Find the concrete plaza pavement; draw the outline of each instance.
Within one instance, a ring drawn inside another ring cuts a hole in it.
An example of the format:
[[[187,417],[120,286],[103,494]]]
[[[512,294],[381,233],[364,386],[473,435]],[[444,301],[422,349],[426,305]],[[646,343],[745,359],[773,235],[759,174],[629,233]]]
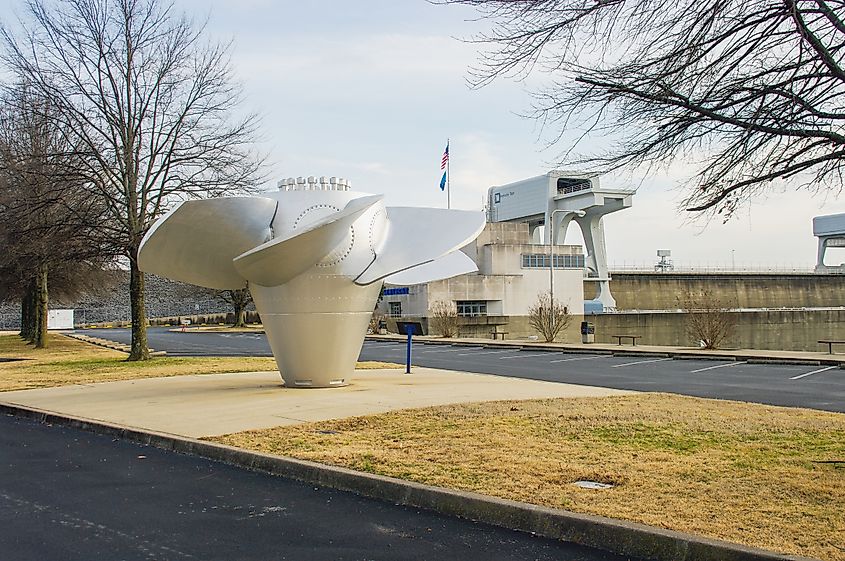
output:
[[[16,391],[0,393],[0,402],[135,428],[196,438],[256,429],[387,412],[393,410],[470,402],[565,397],[596,397],[632,393],[628,391],[418,367],[409,375],[396,369],[357,370],[350,385],[341,388],[285,389],[278,372],[261,372],[178,376]]]

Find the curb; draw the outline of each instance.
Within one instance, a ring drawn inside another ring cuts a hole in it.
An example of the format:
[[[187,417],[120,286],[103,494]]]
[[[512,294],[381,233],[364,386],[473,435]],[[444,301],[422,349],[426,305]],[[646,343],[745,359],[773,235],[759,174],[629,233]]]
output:
[[[661,358],[673,358],[672,354],[666,352],[646,351],[642,352],[632,351],[620,351],[616,352],[611,352],[612,356],[617,357],[630,357]]]
[[[819,366],[824,362],[820,360],[802,359],[796,359],[785,361],[783,359],[761,358],[747,358],[746,361],[749,364],[787,364],[796,365]],[[839,366],[842,363],[834,363]],[[832,363],[827,365],[833,365]]]
[[[676,360],[702,360],[725,361],[735,361],[739,360],[737,356],[724,354],[722,355],[707,355],[705,356],[694,354],[683,353],[673,354],[672,358]]]
[[[574,354],[593,354],[626,357],[670,357],[674,359],[693,360],[743,360],[751,364],[810,365],[835,366],[845,369],[845,355],[826,355],[841,357],[837,359],[821,357],[815,358],[756,356],[722,351],[717,354],[701,353],[685,351],[647,349],[639,351],[636,346],[623,346],[619,349],[603,347],[591,348],[561,344],[554,345],[537,343],[478,341],[479,342],[456,339],[439,339],[435,340],[419,339],[418,343],[427,345],[478,346],[486,348],[509,348],[515,350],[564,352]],[[406,341],[405,337],[377,335],[367,335],[366,340],[402,343]]]
[[[577,513],[411,482],[302,460],[259,453],[190,438],[132,428],[0,402],[0,413],[73,428],[132,441],[162,449],[200,457],[252,470],[354,493],[367,497],[514,530],[573,543],[618,554],[658,561],[813,561],[808,558],[793,556],[625,521]]]
[[[86,343],[122,352],[129,353],[131,349],[130,346],[105,339],[88,336],[88,335],[72,333],[62,333],[67,337]],[[150,347],[150,356],[155,357],[166,356],[166,351],[156,351]]]

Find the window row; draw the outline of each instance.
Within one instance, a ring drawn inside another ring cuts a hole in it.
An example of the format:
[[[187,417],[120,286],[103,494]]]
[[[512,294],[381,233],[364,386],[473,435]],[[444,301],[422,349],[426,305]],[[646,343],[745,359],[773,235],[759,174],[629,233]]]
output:
[[[558,194],[567,194],[587,190],[592,188],[592,184],[589,179],[563,178],[558,178],[557,183],[557,190]]]
[[[487,316],[487,301],[456,301],[457,316],[468,317]],[[402,317],[402,307],[401,302],[388,302],[388,315],[392,318],[398,318]]]
[[[487,301],[456,301],[457,315],[459,316],[468,317],[487,316]]]
[[[583,255],[554,255],[554,268],[584,268],[585,264],[585,259]],[[522,254],[522,268],[549,268],[551,260],[549,255],[539,254]]]

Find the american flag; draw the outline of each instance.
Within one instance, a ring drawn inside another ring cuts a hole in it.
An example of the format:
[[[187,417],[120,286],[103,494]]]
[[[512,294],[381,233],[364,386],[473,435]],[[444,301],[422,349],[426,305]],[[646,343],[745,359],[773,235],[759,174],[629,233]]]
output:
[[[441,170],[445,169],[448,163],[449,159],[449,144],[447,141],[447,145],[443,154],[441,161]]]

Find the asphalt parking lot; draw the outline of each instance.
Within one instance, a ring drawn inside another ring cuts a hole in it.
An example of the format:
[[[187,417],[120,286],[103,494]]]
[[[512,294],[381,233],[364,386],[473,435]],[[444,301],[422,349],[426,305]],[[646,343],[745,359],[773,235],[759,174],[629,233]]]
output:
[[[592,549],[365,498],[350,493],[320,487],[78,430],[0,415],[0,558],[7,561],[61,561],[101,559],[142,560],[409,560],[413,559],[623,561],[621,557]]]
[[[845,412],[845,371],[837,367],[764,364],[751,364],[741,361],[683,360],[661,357],[626,357],[603,354],[592,354],[434,345],[419,345],[413,351],[412,364],[436,368],[443,368],[566,383],[590,385],[630,390],[669,392],[692,396],[735,400]],[[367,341],[360,356],[364,360],[404,361],[405,349],[402,344]]]
[[[755,402],[775,405],[812,408],[845,413],[845,370],[832,366],[784,364],[751,364],[741,361],[711,360],[679,360],[668,358],[611,356],[606,354],[584,354],[444,345],[414,344],[412,363],[419,366],[640,391],[660,391],[694,396]],[[173,332],[165,328],[149,329],[149,344],[172,355],[247,356],[272,356],[264,334],[243,333]],[[366,341],[360,356],[361,360],[405,362],[405,344],[398,342]],[[95,329],[80,332],[117,341],[129,342],[130,332],[125,329]]]

